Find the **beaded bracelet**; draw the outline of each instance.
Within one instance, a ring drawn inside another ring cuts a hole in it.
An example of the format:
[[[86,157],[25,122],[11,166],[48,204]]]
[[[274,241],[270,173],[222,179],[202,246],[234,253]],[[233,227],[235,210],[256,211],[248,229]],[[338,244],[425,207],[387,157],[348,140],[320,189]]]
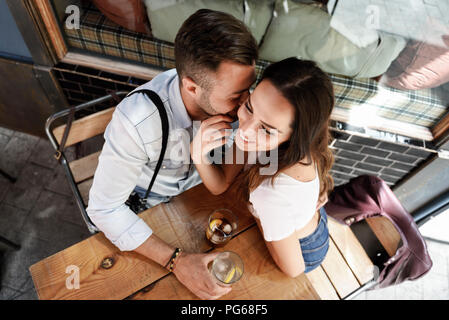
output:
[[[169,260],[165,266],[166,269],[168,265],[169,267],[169,272],[173,272],[174,268],[175,261],[178,256],[179,256],[182,251],[182,249],[180,248],[176,248],[174,252]]]

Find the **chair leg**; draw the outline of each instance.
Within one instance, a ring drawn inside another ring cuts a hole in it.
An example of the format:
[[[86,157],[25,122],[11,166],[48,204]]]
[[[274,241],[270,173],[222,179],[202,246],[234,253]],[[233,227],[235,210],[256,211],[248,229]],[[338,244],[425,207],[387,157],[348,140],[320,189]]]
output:
[[[0,243],[1,243],[12,249],[17,250],[18,250],[22,247],[21,246],[1,236],[0,237]]]
[[[8,179],[11,183],[15,183],[17,179],[11,176],[5,172],[1,169],[0,170],[0,175],[1,175]]]

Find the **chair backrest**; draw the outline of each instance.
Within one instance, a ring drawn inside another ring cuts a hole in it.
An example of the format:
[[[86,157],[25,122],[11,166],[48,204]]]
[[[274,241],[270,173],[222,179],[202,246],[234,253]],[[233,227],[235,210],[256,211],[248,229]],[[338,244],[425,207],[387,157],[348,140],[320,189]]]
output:
[[[91,233],[95,233],[98,229],[91,221],[87,214],[86,210],[89,198],[89,192],[93,182],[93,177],[98,164],[98,158],[101,151],[99,151],[69,162],[65,157],[61,163],[63,166],[69,183],[82,217]],[[115,107],[112,107],[105,110],[94,113],[72,122],[67,138],[64,149],[99,135],[103,133],[111,120]],[[66,126],[66,124],[54,128],[51,132],[53,137],[47,132],[51,141],[60,145]]]
[[[87,116],[73,122],[70,129],[65,146],[68,147],[87,140],[104,132],[112,117],[115,107],[110,108]],[[89,192],[93,182],[93,178],[98,162],[100,151],[94,153],[79,159],[70,162],[69,165],[74,181],[82,198],[84,207],[87,207]],[[60,144],[66,125],[64,124],[54,129],[53,134],[58,142]]]
[[[67,139],[65,146],[68,147],[80,142],[84,141],[90,138],[100,134],[104,132],[106,128],[112,117],[115,107],[110,108],[82,118],[74,121],[71,126]],[[59,144],[62,139],[66,125],[65,124],[57,127],[53,130],[53,134],[58,142]]]

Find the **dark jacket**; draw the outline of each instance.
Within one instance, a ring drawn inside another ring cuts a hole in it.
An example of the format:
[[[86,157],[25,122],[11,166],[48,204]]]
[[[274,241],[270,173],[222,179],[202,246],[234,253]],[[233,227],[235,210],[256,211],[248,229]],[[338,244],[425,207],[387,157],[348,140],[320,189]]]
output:
[[[394,256],[387,261],[377,280],[377,288],[383,288],[391,285],[398,284],[406,280],[413,280],[420,277],[429,271],[432,266],[432,262],[428,253],[426,244],[423,239],[413,218],[403,207],[392,191],[384,181],[377,177],[364,175],[352,179],[346,184],[336,187],[329,197],[329,201],[325,206],[326,213],[341,223],[348,225],[362,220],[369,217],[378,216],[383,216],[389,219],[397,229],[402,239],[402,244],[397,250]]]

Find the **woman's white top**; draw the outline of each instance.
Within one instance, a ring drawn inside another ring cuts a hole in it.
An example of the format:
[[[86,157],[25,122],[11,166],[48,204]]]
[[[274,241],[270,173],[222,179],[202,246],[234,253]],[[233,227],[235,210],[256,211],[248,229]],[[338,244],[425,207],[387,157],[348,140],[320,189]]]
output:
[[[316,176],[314,180],[307,182],[302,182],[282,173],[274,180],[274,185],[271,184],[271,179],[267,179],[250,194],[250,200],[253,208],[249,207],[255,217],[259,219],[263,229],[264,237],[266,241],[276,241],[284,239],[291,235],[295,231],[305,227],[313,217],[316,211],[316,207],[319,196],[320,184],[318,172],[316,172]]]

